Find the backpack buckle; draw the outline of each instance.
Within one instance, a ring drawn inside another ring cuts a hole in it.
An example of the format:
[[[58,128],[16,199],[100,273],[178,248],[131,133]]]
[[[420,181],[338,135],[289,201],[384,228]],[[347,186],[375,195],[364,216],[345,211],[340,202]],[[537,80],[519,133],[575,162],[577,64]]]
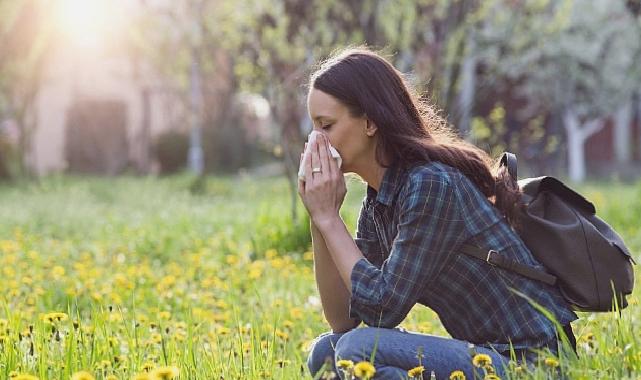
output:
[[[488,251],[486,259],[486,262],[491,265],[495,266],[495,264],[490,261],[492,253],[496,254],[500,253],[497,251],[492,249]]]

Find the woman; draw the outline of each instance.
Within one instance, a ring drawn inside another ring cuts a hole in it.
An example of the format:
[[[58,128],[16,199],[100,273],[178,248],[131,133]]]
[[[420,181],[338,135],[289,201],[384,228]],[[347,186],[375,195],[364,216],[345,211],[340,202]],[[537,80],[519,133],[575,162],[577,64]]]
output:
[[[557,332],[554,324],[529,301],[545,307],[568,332],[570,322],[577,318],[556,288],[508,272],[456,251],[463,242],[471,242],[484,249],[493,249],[523,264],[541,267],[515,232],[515,212],[519,204],[519,190],[502,168],[493,176],[490,157],[478,148],[457,138],[432,108],[421,103],[395,68],[378,54],[362,47],[341,52],[325,62],[311,77],[308,98],[308,110],[315,129],[321,132],[302,164],[309,174],[305,181],[299,181],[299,194],[311,218],[316,280],[325,317],[333,330],[316,338],[308,359],[309,369],[314,376],[325,363],[343,359],[355,361],[369,360],[373,352],[377,378],[394,379],[407,377],[407,370],[424,364],[427,373],[433,370],[438,378],[448,378],[453,370],[461,370],[473,379],[470,351],[489,355],[499,376],[512,350],[517,358],[533,361],[536,350],[546,348],[557,353]],[[347,191],[342,173],[354,172],[367,182],[367,190],[358,219],[356,237],[352,238],[338,213]],[[434,310],[452,338],[413,333],[396,328],[417,302]],[[330,157],[330,145],[343,157],[341,167]],[[363,321],[368,327],[356,328]]]

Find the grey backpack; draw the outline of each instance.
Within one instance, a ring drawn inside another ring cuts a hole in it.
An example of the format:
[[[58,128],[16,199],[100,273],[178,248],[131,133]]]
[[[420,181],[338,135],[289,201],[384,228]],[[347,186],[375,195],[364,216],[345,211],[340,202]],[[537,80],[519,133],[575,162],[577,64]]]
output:
[[[525,206],[518,216],[521,227],[519,235],[536,259],[546,268],[546,272],[519,263],[494,250],[488,252],[469,244],[463,246],[462,253],[478,258],[499,267],[538,281],[558,286],[563,296],[575,309],[583,311],[608,311],[625,308],[627,304],[626,296],[633,292],[634,276],[632,264],[636,264],[620,236],[605,222],[596,215],[595,205],[553,177],[545,176],[519,180],[518,185],[523,194],[522,199]],[[506,152],[501,159],[501,166],[507,166],[511,177],[517,181],[516,155]]]

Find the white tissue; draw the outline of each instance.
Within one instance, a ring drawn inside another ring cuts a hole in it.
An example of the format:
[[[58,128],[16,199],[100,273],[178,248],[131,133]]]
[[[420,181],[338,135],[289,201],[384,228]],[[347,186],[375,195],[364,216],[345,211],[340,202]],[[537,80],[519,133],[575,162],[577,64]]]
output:
[[[312,146],[316,138],[316,136],[322,133],[316,130],[313,130],[308,137],[307,147],[304,153],[303,159],[300,164],[298,174],[299,180],[305,181],[306,174],[305,170],[305,166],[304,164],[307,159],[307,157],[310,153],[311,146]],[[330,152],[333,158],[337,160],[338,167],[340,168],[342,164],[342,159],[340,155],[336,149],[330,144]]]

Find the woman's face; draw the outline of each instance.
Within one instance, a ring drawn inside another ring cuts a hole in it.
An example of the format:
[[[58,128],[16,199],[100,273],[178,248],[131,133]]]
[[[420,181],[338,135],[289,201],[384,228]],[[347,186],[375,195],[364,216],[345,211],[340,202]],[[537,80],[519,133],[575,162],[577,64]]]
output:
[[[313,128],[325,134],[329,139],[332,145],[339,153],[343,161],[341,172],[353,172],[358,163],[364,160],[372,160],[375,143],[373,138],[376,128],[365,116],[357,117],[351,116],[347,107],[331,95],[313,88],[308,95],[308,111],[313,124]]]

